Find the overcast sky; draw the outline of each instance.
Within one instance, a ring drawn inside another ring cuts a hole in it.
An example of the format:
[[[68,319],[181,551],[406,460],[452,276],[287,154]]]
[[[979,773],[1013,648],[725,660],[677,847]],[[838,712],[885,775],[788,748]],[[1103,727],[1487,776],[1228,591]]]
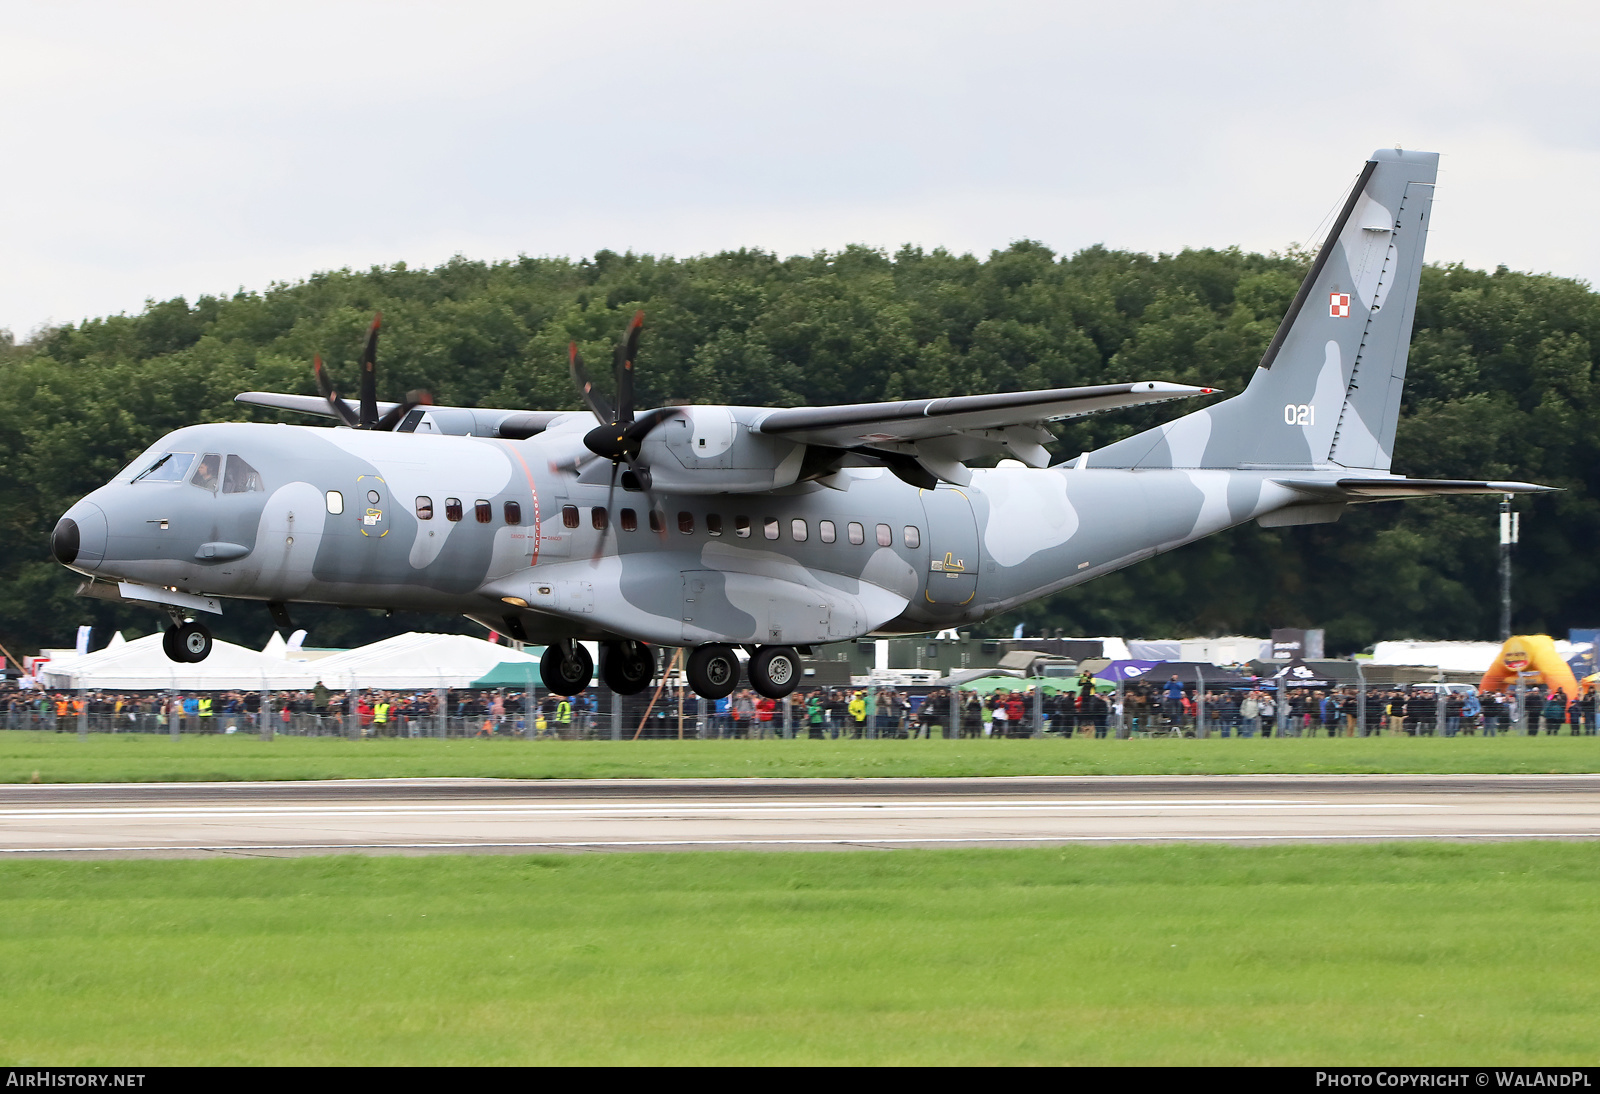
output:
[[[981,253],[1031,237],[1067,253],[1092,244],[1155,251],[1234,244],[1264,251],[1309,238],[1373,148],[1399,144],[1443,153],[1429,258],[1600,279],[1600,8],[1579,2],[1414,2],[894,2],[411,3],[85,3],[0,1],[0,325],[22,336],[43,324],[140,309],[146,299],[263,288],[332,267],[625,250],[691,255],[747,245],[789,254],[863,243],[892,249],[905,242]]]

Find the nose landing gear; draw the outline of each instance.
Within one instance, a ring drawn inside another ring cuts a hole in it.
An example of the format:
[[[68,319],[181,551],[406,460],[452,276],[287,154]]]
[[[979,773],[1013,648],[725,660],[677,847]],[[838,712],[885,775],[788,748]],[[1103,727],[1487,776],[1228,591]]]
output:
[[[163,636],[163,649],[169,660],[179,663],[200,663],[208,657],[213,647],[213,638],[207,627],[195,620],[169,626]]]

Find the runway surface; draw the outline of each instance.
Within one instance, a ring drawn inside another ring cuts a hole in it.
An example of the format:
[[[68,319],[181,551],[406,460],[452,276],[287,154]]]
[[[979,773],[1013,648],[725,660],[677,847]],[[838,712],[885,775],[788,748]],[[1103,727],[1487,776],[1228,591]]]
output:
[[[1475,840],[1600,838],[1600,775],[1482,775],[1296,776],[1292,775],[829,780],[815,779],[521,781],[462,779],[256,783],[0,785],[0,857],[187,857],[222,855],[751,849],[762,850],[1043,845],[1071,843],[1193,841],[1252,843],[1441,838]]]

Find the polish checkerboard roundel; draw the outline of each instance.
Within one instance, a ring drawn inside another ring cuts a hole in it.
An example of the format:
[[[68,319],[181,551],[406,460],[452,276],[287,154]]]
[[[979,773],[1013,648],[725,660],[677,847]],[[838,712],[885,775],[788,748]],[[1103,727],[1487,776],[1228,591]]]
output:
[[[1351,296],[1347,293],[1331,292],[1330,297],[1330,316],[1336,318],[1349,317],[1351,313]]]

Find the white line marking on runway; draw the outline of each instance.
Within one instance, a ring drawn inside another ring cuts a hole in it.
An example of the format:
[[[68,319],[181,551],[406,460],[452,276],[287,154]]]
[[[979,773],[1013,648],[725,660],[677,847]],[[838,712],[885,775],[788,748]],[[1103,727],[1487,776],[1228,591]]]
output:
[[[647,804],[512,804],[488,803],[468,805],[277,806],[111,807],[0,809],[0,824],[7,820],[158,819],[261,817],[523,816],[588,814],[617,815],[676,813],[780,813],[799,814],[853,812],[956,813],[1069,811],[1076,812],[1143,810],[1234,810],[1313,809],[1346,810],[1443,808],[1437,803],[1389,802],[1366,803],[1256,800],[1169,800],[1088,802],[1078,800],[1046,802],[952,802],[870,803],[852,802],[796,804],[769,802],[683,803],[669,801]]]
[[[940,844],[1164,842],[1252,842],[1256,841],[1321,842],[1344,840],[1453,840],[1470,839],[1500,840],[1600,839],[1600,832],[1590,832],[1486,833],[1375,833],[1319,835],[1197,835],[1182,833],[1137,835],[991,837],[855,837],[824,839],[705,839],[608,841],[590,840],[527,842],[478,841],[387,843],[195,845],[181,844],[146,846],[91,846],[0,848],[2,854],[171,852],[176,851],[246,852],[308,850],[444,850],[499,848],[528,849],[614,847],[777,846],[854,846]]]

